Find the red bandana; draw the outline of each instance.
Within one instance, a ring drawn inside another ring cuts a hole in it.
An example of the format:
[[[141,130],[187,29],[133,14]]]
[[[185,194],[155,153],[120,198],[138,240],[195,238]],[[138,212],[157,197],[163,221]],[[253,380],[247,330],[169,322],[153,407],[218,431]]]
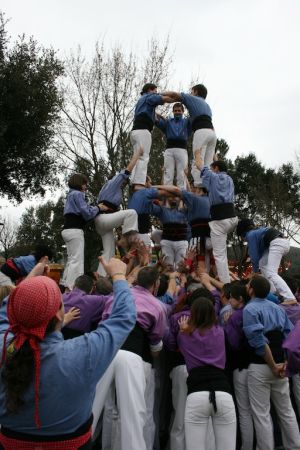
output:
[[[4,340],[2,362],[6,359],[6,339],[9,332],[14,333],[13,344],[15,349],[19,350],[27,340],[34,353],[35,369],[35,424],[40,428],[39,411],[39,400],[40,366],[41,362],[40,353],[40,343],[44,338],[49,321],[54,317],[61,306],[62,301],[60,291],[56,283],[50,278],[43,276],[39,276],[31,278],[25,279],[13,290],[9,298],[7,312],[10,326],[5,335]]]

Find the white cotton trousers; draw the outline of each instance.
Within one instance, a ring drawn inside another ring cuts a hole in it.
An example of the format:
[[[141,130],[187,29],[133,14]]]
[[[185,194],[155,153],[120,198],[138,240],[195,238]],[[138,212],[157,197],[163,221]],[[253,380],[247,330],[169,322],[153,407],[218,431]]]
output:
[[[278,417],[282,435],[283,445],[286,450],[295,450],[300,449],[300,435],[295,413],[291,404],[288,378],[276,378],[267,364],[250,364],[248,371],[248,387],[249,397],[255,429],[257,442],[257,450],[274,450],[274,444],[273,427],[270,412],[270,399],[275,408]]]
[[[295,297],[288,286],[282,278],[278,273],[278,271],[282,257],[288,253],[290,249],[290,244],[288,240],[283,238],[276,238],[270,242],[269,248],[265,251],[263,255],[259,261],[259,267],[261,272],[264,277],[268,279],[271,285],[271,291],[276,293],[280,295],[285,299],[294,299]]]
[[[173,185],[174,183],[175,167],[176,169],[176,185],[181,189],[186,189],[186,179],[185,170],[188,165],[188,154],[186,149],[180,148],[167,148],[164,153],[164,172],[163,185]]]
[[[145,398],[146,382],[146,378],[144,368],[144,363],[141,357],[131,352],[123,350],[119,350],[116,356],[96,386],[96,391],[92,409],[93,415],[93,420],[92,431],[94,432],[105,403],[111,384],[115,381],[117,400],[120,418],[121,450],[147,450],[144,437],[144,430],[147,414],[147,410]]]
[[[215,412],[212,404],[209,400],[210,393],[206,391],[190,393],[187,397],[185,413],[185,437],[187,450],[207,450],[206,441],[209,421],[211,417],[213,427],[216,445],[216,450],[235,450],[236,446],[236,418],[234,402],[231,395],[225,392],[217,391],[215,393],[216,398],[217,412]]]
[[[194,132],[192,146],[194,158],[195,158],[195,151],[200,150],[200,153],[205,165],[209,166],[213,161],[217,139],[215,131],[211,129],[199,129]],[[191,172],[194,182],[194,186],[199,186],[201,183],[200,171],[196,168],[195,161],[193,161],[192,166]]]
[[[233,231],[236,227],[238,222],[238,218],[236,217],[219,220],[214,220],[209,222],[211,233],[210,232],[211,241],[215,263],[217,271],[219,278],[222,283],[230,283],[230,279],[227,256],[227,235]]]
[[[66,246],[67,252],[67,261],[61,282],[61,284],[71,290],[73,288],[75,280],[84,273],[84,234],[83,230],[79,229],[64,229],[61,234]]]
[[[242,443],[241,450],[253,450],[254,428],[253,420],[251,410],[248,391],[248,373],[247,369],[240,370],[236,368],[233,373],[233,382],[239,417],[239,424],[241,433]]]
[[[172,381],[172,402],[174,410],[174,416],[172,426],[170,433],[170,450],[186,450],[185,440],[184,423],[185,409],[187,394],[187,386],[186,382],[188,374],[187,372],[186,365],[180,365],[175,367],[174,367],[170,373],[170,377]]]
[[[172,241],[164,239],[162,239],[160,243],[161,247],[162,254],[165,256],[165,260],[166,264],[170,264],[176,268],[179,262],[181,262],[184,258],[186,254],[186,252],[188,248],[188,241],[184,240],[180,241]]]
[[[140,184],[145,185],[146,182],[147,170],[150,154],[152,139],[151,133],[146,129],[140,130],[132,130],[130,134],[130,138],[132,146],[133,146],[134,154],[138,152],[142,147],[143,151],[143,155],[138,159],[137,163],[132,172],[131,179],[131,184]]]
[[[122,225],[122,233],[125,234],[131,231],[138,231],[138,217],[136,211],[132,209],[128,210],[123,210],[108,214],[99,214],[95,219],[95,224],[96,232],[101,236],[103,248],[103,256],[106,261],[109,261],[111,257],[115,256],[115,244],[114,229]],[[98,267],[98,274],[105,276],[106,273],[101,263]]]

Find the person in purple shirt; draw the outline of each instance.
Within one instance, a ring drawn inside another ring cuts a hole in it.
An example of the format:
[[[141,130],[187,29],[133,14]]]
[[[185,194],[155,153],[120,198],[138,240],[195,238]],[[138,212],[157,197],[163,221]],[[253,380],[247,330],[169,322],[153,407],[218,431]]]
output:
[[[152,357],[158,355],[163,346],[162,339],[165,333],[166,325],[166,315],[164,306],[155,296],[159,286],[159,273],[154,267],[143,267],[137,275],[137,285],[130,290],[135,301],[137,316],[136,325],[109,368],[98,384],[93,409],[94,418],[93,427],[95,429],[106,399],[107,391],[115,379],[117,398],[121,424],[121,449],[144,450],[153,447],[154,436],[149,429],[155,429],[153,421],[154,387],[154,374],[151,363]],[[110,298],[106,301],[102,316],[103,324],[110,317],[112,306],[112,299]]]
[[[86,202],[85,194],[87,187],[88,179],[84,174],[72,174],[68,181],[68,185],[70,189],[67,195],[64,208],[64,225],[62,233],[62,237],[66,245],[67,253],[67,261],[60,284],[69,290],[73,288],[74,282],[76,278],[84,273],[84,231],[86,223],[95,218],[100,213],[107,209],[106,205],[100,204],[96,206],[91,206]]]
[[[295,326],[295,327],[284,341],[283,346],[287,354],[287,367],[289,376],[292,376],[293,391],[297,408],[298,409],[298,413],[300,416],[300,321],[299,319]]]
[[[74,287],[72,291],[63,295],[63,300],[66,313],[72,308],[78,308],[80,311],[80,317],[61,329],[65,339],[67,339],[79,336],[87,332],[91,332],[96,324],[100,321],[105,304],[108,296],[92,294],[93,286],[93,282],[92,278],[86,275],[82,275],[76,279]]]
[[[95,226],[97,234],[101,237],[103,248],[103,257],[108,260],[115,255],[115,244],[114,229],[118,227],[122,226],[122,233],[125,239],[124,245],[128,247],[132,244],[133,240],[137,238],[138,224],[136,211],[129,209],[119,210],[122,201],[123,191],[129,180],[130,175],[137,162],[143,153],[143,149],[140,148],[133,156],[126,169],[122,171],[111,179],[107,181],[100,191],[97,200],[100,204],[105,205],[106,209],[102,214],[95,217]],[[105,275],[104,269],[100,263],[97,270],[101,275]]]
[[[132,175],[132,183],[135,184],[145,185],[147,173],[147,169],[152,141],[151,133],[155,122],[155,110],[156,106],[164,104],[166,102],[171,104],[173,100],[165,95],[161,95],[157,93],[157,86],[152,83],[146,83],[142,89],[141,96],[137,103],[135,108],[133,128],[130,134],[130,139],[135,153],[137,153],[140,148],[143,148],[143,154],[135,168]]]
[[[243,311],[245,304],[250,300],[247,291],[246,286],[239,281],[230,284],[229,288],[230,294],[230,304],[232,309],[225,321],[224,328],[228,353],[227,351],[229,365],[229,369],[233,371],[233,384],[239,417],[239,424],[241,435],[243,450],[253,450],[254,426],[248,392],[248,377],[249,355],[250,348],[243,330]]]
[[[225,365],[225,341],[223,329],[216,325],[216,318],[214,308],[211,301],[201,296],[192,304],[190,317],[184,316],[179,320],[180,332],[177,339],[180,350],[184,357],[189,375],[187,380],[188,392],[185,413],[185,428],[186,450],[192,450],[196,449],[206,450],[206,439],[209,417],[212,419],[217,450],[234,450],[236,445],[236,419],[235,408],[231,393],[230,386],[224,371]]]

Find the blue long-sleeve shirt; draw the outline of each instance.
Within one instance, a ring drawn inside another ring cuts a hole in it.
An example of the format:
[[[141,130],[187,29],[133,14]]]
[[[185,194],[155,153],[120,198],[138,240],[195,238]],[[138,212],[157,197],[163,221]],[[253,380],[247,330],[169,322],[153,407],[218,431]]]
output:
[[[215,205],[225,203],[234,203],[234,186],[232,178],[225,172],[220,172],[216,173],[209,169],[208,166],[204,166],[201,172],[202,182],[204,187],[208,190],[209,194],[209,200],[211,205]]]
[[[128,209],[134,209],[137,213],[138,214],[151,214],[153,210],[153,207],[152,200],[157,198],[158,196],[158,190],[159,189],[151,187],[153,188],[145,188],[138,190],[135,192],[133,194],[130,198],[128,202]]]
[[[167,139],[176,140],[187,141],[191,133],[191,127],[190,120],[184,117],[174,118],[164,119],[162,118],[156,121],[156,126],[165,134]]]
[[[192,122],[197,117],[204,115],[206,115],[212,118],[212,112],[210,107],[202,97],[190,95],[191,94],[181,93],[182,102],[187,108]]]
[[[112,204],[118,209],[121,203],[122,203],[122,199],[124,183],[128,180],[130,176],[130,172],[125,169],[119,173],[115,175],[112,179],[107,181],[102,188],[98,194],[97,203],[100,203],[106,201]]]
[[[101,323],[95,331],[76,338],[64,341],[62,334],[58,332],[50,333],[40,344],[41,352],[40,390],[39,411],[41,423],[41,428],[37,429],[34,421],[35,405],[35,396],[34,383],[32,382],[24,395],[24,404],[18,414],[7,413],[5,403],[5,389],[3,383],[0,383],[0,424],[12,430],[29,434],[35,434],[47,436],[72,433],[87,421],[91,414],[96,385],[119,349],[135,325],[136,319],[136,310],[134,300],[126,281],[115,281],[114,286],[114,304],[109,318]],[[0,351],[2,351],[4,331],[9,327],[6,312],[6,301],[0,309]]]
[[[159,105],[163,105],[164,103],[162,96],[160,94],[152,93],[144,93],[139,99],[137,103],[135,108],[134,117],[136,117],[141,114],[146,114],[152,121],[154,125],[155,119],[155,107]]]
[[[210,204],[208,196],[202,196],[196,195],[186,190],[182,190],[182,198],[187,208],[187,217],[189,222],[199,218],[204,219],[210,219]]]
[[[246,233],[245,238],[248,244],[248,251],[253,267],[253,272],[258,272],[259,268],[259,261],[266,249],[267,249],[264,243],[264,238],[265,234],[268,229],[267,227],[262,227],[257,229],[251,230]]]
[[[66,200],[64,208],[64,215],[69,214],[74,214],[80,216],[82,216],[85,221],[91,220],[96,217],[99,213],[99,208],[96,206],[91,206],[87,203],[84,192],[75,189],[71,189],[68,194]]]
[[[175,223],[188,224],[187,218],[185,210],[182,210],[164,207],[159,205],[153,205],[153,209],[152,214],[157,217],[158,217],[162,224],[171,223]]]
[[[268,344],[268,340],[265,335],[267,332],[274,330],[278,330],[282,332],[285,339],[293,327],[293,325],[283,310],[277,305],[266,299],[253,298],[245,307],[243,311],[243,329],[250,346],[254,348],[257,355],[263,356],[265,352],[265,345]]]

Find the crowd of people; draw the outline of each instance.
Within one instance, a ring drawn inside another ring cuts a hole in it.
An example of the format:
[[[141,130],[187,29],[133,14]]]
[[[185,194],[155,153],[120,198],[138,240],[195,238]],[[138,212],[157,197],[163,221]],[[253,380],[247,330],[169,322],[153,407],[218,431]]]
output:
[[[100,189],[96,207],[87,203],[85,195],[88,184],[88,176],[77,173],[70,177],[64,211],[64,227],[62,234],[67,250],[67,261],[59,285],[49,277],[49,262],[53,257],[51,248],[39,244],[32,254],[9,259],[0,267],[0,326],[1,340],[0,425],[0,448],[10,450],[20,449],[185,450],[249,450],[300,449],[299,419],[300,408],[300,283],[295,279],[278,273],[281,259],[289,250],[289,241],[279,229],[255,225],[253,218],[237,218],[234,206],[234,185],[224,161],[218,159],[215,152],[216,142],[211,110],[206,101],[207,89],[200,84],[193,87],[190,94],[169,91],[158,94],[156,85],[147,83],[136,106],[131,139],[134,153],[127,167],[109,179]],[[239,277],[229,269],[227,254],[227,235],[233,232],[246,243],[253,270],[247,278]],[[147,170],[151,146],[151,131],[155,125],[167,136],[164,160],[164,178],[162,184],[153,186]],[[84,273],[84,228],[93,219],[103,247],[96,272]],[[156,106],[173,102],[173,117],[165,118],[156,113]],[[191,134],[193,153],[191,168],[192,182],[188,176],[187,142]],[[122,208],[124,190],[130,181],[127,209]],[[151,260],[154,249],[158,259]]]

